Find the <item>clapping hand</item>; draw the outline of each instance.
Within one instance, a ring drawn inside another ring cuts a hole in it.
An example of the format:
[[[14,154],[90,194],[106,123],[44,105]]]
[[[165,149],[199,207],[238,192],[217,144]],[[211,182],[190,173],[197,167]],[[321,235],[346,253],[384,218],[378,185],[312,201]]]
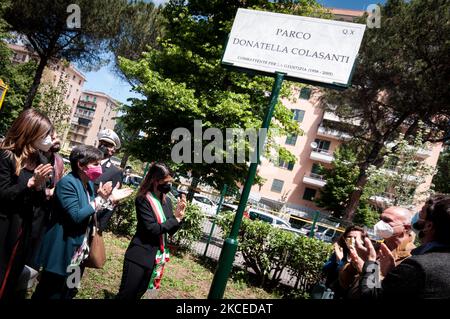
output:
[[[110,181],[104,184],[101,181],[100,183],[97,192],[99,196],[106,200],[111,195],[112,191],[112,182]]]
[[[392,253],[387,246],[383,243],[380,245],[379,256],[380,268],[381,274],[382,274],[384,278],[395,266],[395,258]]]
[[[337,261],[340,262],[344,257],[344,253],[343,248],[337,243],[339,242],[336,242],[332,245],[334,246],[334,250],[336,257]]]
[[[129,188],[125,188],[119,189],[120,185],[120,183],[118,182],[112,191],[112,192],[109,198],[112,202],[114,204],[126,198],[132,194],[133,193],[133,189]]]
[[[358,272],[362,272],[363,267],[366,260],[372,261],[376,261],[377,255],[375,250],[369,238],[367,237],[365,238],[364,239],[364,244],[366,245],[362,246],[357,240],[356,245],[356,247],[350,246],[348,246],[350,251],[350,255],[351,261],[354,266],[358,271]],[[364,247],[364,249],[358,248],[358,244],[362,247]],[[360,255],[361,252],[363,256]]]
[[[174,215],[179,221],[183,219],[184,218],[185,210],[187,206],[186,195],[184,194],[182,194],[180,199],[178,200]]]
[[[41,190],[45,185],[46,180],[50,178],[53,168],[51,164],[39,164],[34,170],[33,178],[32,176],[28,181],[27,186],[30,188],[34,188],[38,190]]]

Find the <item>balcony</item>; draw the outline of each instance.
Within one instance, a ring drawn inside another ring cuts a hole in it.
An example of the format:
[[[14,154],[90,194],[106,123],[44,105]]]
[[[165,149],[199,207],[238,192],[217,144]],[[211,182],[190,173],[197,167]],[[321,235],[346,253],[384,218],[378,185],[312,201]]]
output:
[[[319,187],[322,187],[326,185],[326,181],[323,178],[323,176],[315,173],[305,173],[304,177],[303,178],[303,183],[304,183],[308,185]]]
[[[334,158],[332,154],[329,150],[320,149],[318,148],[314,148],[311,153],[310,158],[310,159],[321,162],[326,163],[330,163],[332,162]]]
[[[419,149],[418,149],[416,154],[417,156],[418,157],[422,159],[426,159],[426,158],[431,156],[432,154],[432,150],[427,149],[423,149],[421,148]]]
[[[83,118],[81,118],[81,122],[78,117],[74,116],[69,124],[86,128],[91,128],[92,124],[92,122],[91,121],[87,121],[87,119]]]
[[[77,112],[73,115],[76,117],[90,120],[93,120],[94,116],[95,115],[90,115],[84,114]]]
[[[373,204],[383,206],[383,207],[393,205],[395,199],[394,194],[386,192],[385,192],[378,195],[371,196],[369,199]]]
[[[317,136],[328,137],[329,137],[345,141],[347,141],[351,139],[351,136],[348,134],[340,131],[327,128],[323,126],[319,126],[317,133]]]
[[[417,148],[416,154],[418,158],[425,159],[432,155],[432,151],[431,149],[419,148],[418,150]],[[385,144],[387,148],[393,148],[395,145],[395,143],[391,142]],[[409,150],[410,150],[414,147],[409,145],[408,145],[406,149]]]
[[[344,119],[339,117],[335,114],[333,112],[325,111],[323,117],[324,120],[327,120],[337,122],[345,123],[353,125],[358,126],[361,124],[361,120],[357,119]]]
[[[75,128],[72,128],[68,131],[72,134],[70,135],[79,135],[85,137],[87,137],[87,132],[85,133],[81,131],[76,130]]]

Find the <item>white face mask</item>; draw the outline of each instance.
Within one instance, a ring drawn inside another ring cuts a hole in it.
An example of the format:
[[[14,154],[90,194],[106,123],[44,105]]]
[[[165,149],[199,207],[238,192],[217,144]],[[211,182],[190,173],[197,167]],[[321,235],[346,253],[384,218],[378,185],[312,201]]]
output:
[[[381,220],[381,221],[374,225],[374,229],[375,235],[385,239],[388,238],[392,237],[394,234],[394,230],[392,226],[385,222]]]
[[[52,144],[52,139],[50,135],[48,135],[43,139],[36,141],[33,146],[38,149],[42,151],[46,152],[51,148]]]

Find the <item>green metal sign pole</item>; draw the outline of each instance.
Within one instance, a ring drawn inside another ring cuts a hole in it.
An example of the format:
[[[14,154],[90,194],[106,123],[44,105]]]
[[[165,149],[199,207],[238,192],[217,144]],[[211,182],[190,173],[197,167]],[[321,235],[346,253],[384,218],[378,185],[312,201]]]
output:
[[[244,211],[246,207],[251,188],[253,184],[257,168],[259,162],[260,152],[259,146],[264,144],[265,141],[259,141],[260,137],[258,133],[258,142],[256,146],[256,160],[250,164],[248,174],[242,193],[239,204],[229,236],[224,242],[224,243],[208,296],[208,299],[219,299],[223,298],[228,278],[231,271],[238,244],[237,239],[238,233],[242,220]],[[268,129],[272,118],[275,106],[278,102],[278,98],[284,77],[284,73],[276,73],[275,81],[272,89],[270,101],[262,126],[262,129]]]
[[[316,224],[318,220],[320,213],[319,211],[316,211],[314,217],[310,233],[309,237],[312,238],[313,238],[315,234],[315,230]]]

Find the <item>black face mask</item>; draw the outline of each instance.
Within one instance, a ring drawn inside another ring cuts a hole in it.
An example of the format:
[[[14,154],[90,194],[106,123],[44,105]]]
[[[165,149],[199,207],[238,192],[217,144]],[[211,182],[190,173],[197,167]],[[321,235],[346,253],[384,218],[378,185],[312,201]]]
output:
[[[105,159],[109,154],[108,148],[104,145],[100,145],[98,148],[99,150],[103,152],[104,156]]]
[[[166,194],[170,192],[171,188],[172,185],[170,183],[166,183],[164,184],[160,184],[157,186],[157,190],[164,194]]]

